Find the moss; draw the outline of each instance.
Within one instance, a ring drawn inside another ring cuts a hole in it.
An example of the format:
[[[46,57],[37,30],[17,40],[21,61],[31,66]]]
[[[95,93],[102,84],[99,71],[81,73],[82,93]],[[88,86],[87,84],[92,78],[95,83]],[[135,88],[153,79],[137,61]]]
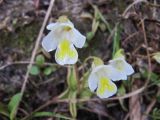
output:
[[[15,25],[14,28],[15,26],[15,31],[13,32],[1,31],[0,34],[1,32],[0,46],[1,48],[5,47],[12,48],[17,48],[22,50],[26,53],[32,52],[31,51],[32,47],[33,49],[34,42],[38,33],[39,29],[40,29],[40,25],[39,22],[34,22],[30,24],[22,27],[23,26],[17,26],[20,24]]]

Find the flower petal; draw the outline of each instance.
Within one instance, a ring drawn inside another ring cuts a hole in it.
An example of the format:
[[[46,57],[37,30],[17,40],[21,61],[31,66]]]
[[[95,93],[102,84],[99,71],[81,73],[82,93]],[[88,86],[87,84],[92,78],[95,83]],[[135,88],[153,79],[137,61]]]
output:
[[[98,85],[98,80],[97,76],[93,73],[91,73],[88,79],[88,84],[91,91],[93,92],[97,89]]]
[[[110,81],[108,77],[104,77],[102,76],[99,80],[97,92],[97,95],[101,98],[107,98],[114,95],[117,91],[117,87],[111,80]]]
[[[112,66],[120,72],[126,71],[125,70],[125,60],[122,58],[118,58],[114,59],[109,61],[109,62],[111,66]]]
[[[54,39],[54,31],[52,31],[48,33],[49,34],[45,36],[42,41],[42,47],[48,52],[49,52],[56,49],[56,48],[58,44],[58,40],[56,39]]]
[[[109,65],[99,65],[101,66],[97,66],[97,67],[93,69],[93,73],[97,73],[101,75],[101,76],[105,76],[104,75],[108,77],[110,79],[114,81],[118,81],[122,79],[127,79],[127,75],[123,72],[120,72],[116,70],[113,66]]]
[[[69,22],[60,23],[62,22],[50,23],[49,26],[48,24],[46,28],[49,30],[56,30],[58,28],[62,28],[63,30],[63,27],[67,27],[74,28],[74,26],[72,22],[68,21]]]
[[[119,72],[119,74],[117,78],[113,79],[113,81],[126,80],[127,80],[127,76],[125,72]]]
[[[109,61],[110,65],[114,67],[119,73],[119,79],[126,80],[127,80],[127,75],[130,75],[134,73],[134,71],[131,65],[126,62],[124,58],[116,58],[118,59],[114,59]],[[116,81],[115,79],[114,81]]]
[[[73,45],[74,44],[71,44],[69,40],[64,40],[59,43],[61,44],[59,44],[55,54],[55,59],[57,63],[61,65],[70,64],[75,64],[77,62],[78,58],[78,54],[76,50]]]
[[[86,39],[86,37],[79,32],[79,31],[74,28],[73,31],[73,36],[72,40],[71,40],[74,45],[78,48],[82,48],[84,46]]]
[[[57,25],[57,23],[50,23],[49,26],[48,24],[46,28],[49,30],[53,30]]]
[[[134,73],[134,69],[133,68],[130,64],[125,61],[125,73],[128,75],[130,75]]]
[[[121,71],[119,71],[112,66],[110,65],[106,65],[105,64],[104,69],[107,75],[111,80],[116,81],[123,80],[127,80],[127,76],[125,72]]]

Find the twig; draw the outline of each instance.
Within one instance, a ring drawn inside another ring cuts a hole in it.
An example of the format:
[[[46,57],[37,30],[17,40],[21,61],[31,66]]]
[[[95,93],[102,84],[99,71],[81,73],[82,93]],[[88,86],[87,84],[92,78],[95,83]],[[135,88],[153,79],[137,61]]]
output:
[[[107,117],[111,120],[116,120],[106,112],[104,111],[95,110],[90,108],[82,107],[81,108],[81,109],[94,113],[98,115]]]
[[[7,67],[14,65],[20,65],[27,64],[25,65],[30,64],[30,61],[14,61],[16,62],[12,62],[4,65],[0,67],[0,70],[2,70],[6,68]],[[44,65],[54,66],[52,65],[57,66],[59,65],[53,63],[45,62]],[[35,62],[33,62],[32,65],[37,63]]]
[[[21,94],[23,95],[25,90],[29,75],[29,72],[31,68],[35,58],[37,49],[38,49],[41,38],[42,38],[43,32],[47,23],[49,16],[51,12],[52,8],[54,4],[54,1],[56,0],[51,0],[50,5],[49,6],[45,17],[41,28],[37,38],[35,46],[33,51],[32,54],[30,61],[30,63],[28,67],[28,69],[24,78],[24,80],[21,90]]]
[[[128,10],[129,12],[129,8],[130,9],[136,4],[142,2],[148,3],[147,0],[136,0],[126,8],[122,15],[124,18],[128,18],[126,17]]]
[[[143,44],[138,44],[140,45],[136,47],[132,53],[133,55],[137,55],[136,54],[139,50],[140,49],[141,49]],[[146,57],[146,56],[145,55],[145,57]]]
[[[159,4],[151,3],[148,2],[147,4],[152,7],[155,7],[160,8],[160,5]]]
[[[151,111],[155,104],[156,104],[157,100],[158,99],[154,98],[149,105],[144,113],[146,113],[142,116],[141,120],[146,120],[146,119],[148,115]],[[156,96],[159,96],[160,94],[160,88],[159,88],[157,93]]]
[[[52,99],[48,101],[44,104],[42,105],[31,113],[31,114],[23,118],[22,120],[25,120],[30,117],[36,112],[39,111],[52,104],[62,103],[66,103],[71,102],[69,101],[75,102],[75,100],[76,99],[71,100],[73,99],[62,99],[62,100],[56,97],[53,97]],[[127,94],[123,96],[114,97],[105,99],[103,101],[107,102],[105,101],[111,101],[116,100],[130,98],[128,97],[134,96],[142,92],[144,92],[142,91],[146,88],[144,87],[142,87],[133,92]],[[80,99],[76,100],[76,102],[83,102],[94,101],[92,102],[96,101],[100,101],[99,100],[98,98],[94,98],[92,99]]]
[[[151,67],[151,63],[150,54],[148,48],[149,45],[148,44],[146,33],[144,24],[144,20],[145,19],[141,20],[142,26],[144,37],[144,42],[146,46],[147,57],[148,61],[148,73],[147,80],[145,84],[145,86],[147,86],[149,82],[151,75],[152,70]]]
[[[0,0],[0,5],[3,1],[4,0]]]
[[[36,43],[33,51],[32,54],[28,68],[28,69],[24,78],[24,80],[21,90],[21,92],[22,98],[25,90],[29,75],[29,72],[33,64],[36,54],[37,50],[39,46],[40,41],[42,37],[43,33],[44,30],[46,25],[49,18],[49,16],[51,12],[52,8],[54,4],[55,0],[51,0],[49,6],[45,17],[42,25],[37,38],[36,41]]]
[[[142,115],[141,112],[140,97],[140,95],[134,95],[136,96],[132,96],[129,100],[129,114],[130,120],[140,120]],[[132,85],[132,91],[136,90],[138,88],[137,84],[133,84],[135,85]]]
[[[146,50],[148,63],[148,74],[147,79],[144,85],[144,88],[146,88],[150,80],[151,74],[151,70],[152,72],[151,67],[151,63],[150,54],[148,48],[149,45],[148,44],[146,33],[145,29],[144,20],[145,19],[141,20],[142,29],[143,29],[144,42],[146,46]],[[157,101],[153,101],[153,103],[151,103],[149,107],[146,111],[146,113],[149,113],[151,109],[154,105],[156,102]],[[142,115],[144,116],[138,116],[141,117],[141,120],[145,120],[146,118],[146,116]],[[131,115],[132,115],[132,113],[128,114]],[[126,118],[128,117],[127,115]],[[133,119],[131,116],[130,117]],[[136,117],[135,119],[137,119]]]
[[[123,40],[122,45],[125,45],[126,41],[127,41],[135,36],[141,32],[138,32],[140,31],[136,32],[130,35],[125,39]]]
[[[151,67],[151,63],[150,54],[148,48],[149,45],[148,44],[146,33],[145,29],[144,20],[145,19],[141,20],[142,27],[143,31],[144,38],[144,42],[146,46],[147,57],[148,61],[148,74],[147,79],[145,83],[144,87],[148,87],[147,86],[150,80],[151,74],[151,70],[152,72]],[[149,112],[151,107],[154,106],[155,102],[156,104],[156,101],[152,101],[154,102],[150,104],[150,106],[146,112]],[[144,120],[146,117],[147,116],[142,116],[141,120]]]
[[[155,6],[153,9],[153,16],[152,14],[154,20],[155,18],[156,20],[157,14],[157,8]],[[157,4],[157,0],[154,0],[154,5],[156,5]]]
[[[147,116],[150,112],[156,103],[157,99],[156,101],[156,98],[154,98],[147,108],[145,113],[142,117],[141,120],[146,120],[147,118]]]
[[[37,84],[36,87],[39,87],[41,85],[47,84],[55,80],[57,80],[53,77],[49,79],[44,81]]]
[[[130,115],[130,113],[127,113],[125,117],[124,116],[124,120],[128,120],[128,119]]]
[[[114,35],[116,28],[116,26],[120,24],[121,23],[117,23],[117,25],[115,25],[115,26],[110,33],[111,34],[107,37],[106,41],[108,45],[110,45],[112,41],[113,40],[111,40]]]
[[[67,103],[71,101],[74,102],[74,100],[70,99],[65,99],[61,100],[56,97],[53,98],[49,101],[48,101],[44,104],[35,110],[34,112],[36,112],[52,104],[61,103]],[[123,96],[114,97],[105,99],[102,101],[111,101],[116,100],[130,98],[128,97],[134,96],[142,92],[144,92],[142,91],[146,88],[144,87],[142,87],[138,89],[133,92],[127,94]],[[79,99],[75,101],[80,102],[96,101],[100,101],[99,100],[98,98],[94,98],[92,99]]]
[[[52,104],[62,103],[66,103],[71,102],[69,101],[75,102],[75,99],[71,100],[73,99],[62,99],[62,100],[57,97],[53,97],[51,100],[47,101],[47,102],[36,109],[29,115],[23,118],[22,120],[25,120],[30,117],[36,112],[39,111]],[[145,89],[147,87],[144,86],[138,89],[133,92],[127,94],[123,96],[114,97],[105,99],[102,100],[106,102],[107,101],[112,101],[116,100],[125,99],[136,95],[142,93]],[[94,99],[78,99],[76,100],[77,104],[79,101],[79,103],[83,102],[94,101],[92,102],[97,101],[101,100],[98,98],[92,98]]]

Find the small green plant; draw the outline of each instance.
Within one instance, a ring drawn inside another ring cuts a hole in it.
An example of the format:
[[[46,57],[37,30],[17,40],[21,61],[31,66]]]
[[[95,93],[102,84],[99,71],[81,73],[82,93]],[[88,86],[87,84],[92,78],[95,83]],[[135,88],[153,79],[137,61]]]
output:
[[[45,64],[45,57],[43,55],[39,54],[40,55],[37,55],[35,63],[36,64],[32,66],[29,72],[30,72],[30,74],[35,76],[40,74],[41,73],[42,73],[47,76],[49,75],[56,70],[56,67],[54,66],[49,66],[51,65],[47,66]]]
[[[153,120],[159,120],[160,118],[160,109],[156,108],[154,108],[151,115],[150,115]]]
[[[16,120],[16,112],[18,109],[19,102],[21,101],[22,95],[21,93],[18,93],[14,95],[11,99],[8,105],[7,106],[2,104],[0,104],[0,114],[1,114],[10,119],[11,120]]]
[[[75,28],[73,23],[65,16],[60,16],[56,23],[50,23],[46,28],[51,31],[43,38],[42,42],[42,46],[45,51],[49,52],[55,50],[55,59],[56,63],[60,65],[66,66],[68,70],[67,79],[67,87],[65,91],[56,98],[62,100],[68,100],[69,110],[72,118],[67,117],[63,115],[56,113],[43,111],[41,112],[34,112],[22,120],[28,120],[33,118],[44,117],[55,117],[64,119],[75,120],[77,117],[77,111],[80,106],[84,104],[81,103],[77,105],[78,99],[90,99],[95,93],[101,99],[110,97],[116,94],[118,90],[118,95],[123,95],[126,93],[125,88],[122,84],[122,86],[118,89],[116,85],[115,82],[121,80],[127,80],[128,76],[134,73],[134,70],[130,64],[126,61],[124,51],[120,47],[120,32],[118,24],[116,28],[113,41],[113,49],[112,58],[107,65],[103,63],[105,62],[101,58],[94,56],[90,56],[85,60],[83,65],[87,63],[88,60],[92,60],[91,68],[84,71],[81,77],[79,76],[79,72],[75,64],[78,60],[78,53],[75,47],[80,48],[84,47],[86,41],[86,37],[83,35]],[[36,56],[34,64],[30,70],[30,75],[38,75],[42,73],[47,76],[51,74],[56,70],[55,66],[46,64],[45,57],[41,54]],[[90,40],[95,36],[98,28],[103,29],[102,23],[104,23],[107,28],[111,32],[110,26],[104,18],[96,6],[92,6],[94,9],[94,17],[92,25],[92,30],[87,34],[87,39]],[[18,93],[12,98],[8,106],[8,113],[2,112],[0,113],[6,114],[12,120],[17,120],[16,116],[16,112],[18,108],[19,103],[21,99],[22,95]],[[122,100],[120,101],[122,107],[125,111],[126,109],[124,105]]]
[[[85,47],[88,45],[87,42],[90,42],[94,37],[95,36],[98,29],[99,28],[103,31],[105,31],[107,28],[109,32],[111,32],[111,28],[110,25],[105,19],[99,10],[97,6],[93,5],[92,6],[94,10],[94,16],[91,15],[92,20],[93,18],[92,22],[92,26],[91,31],[86,34],[86,40],[87,38],[86,46]]]
[[[88,81],[86,82],[86,80],[80,81],[77,76],[78,72],[75,66],[68,66],[68,74],[67,81],[68,87],[66,91],[58,97],[61,99],[69,99],[69,109],[72,116],[72,118],[76,119],[77,115],[77,105],[76,103],[78,98],[84,96],[88,95],[88,99],[92,96],[92,92],[88,92],[88,88],[84,87],[87,83],[91,91],[96,93],[100,98],[107,98],[113,96],[117,91],[117,87],[115,83],[112,81],[127,80],[127,76],[128,76],[134,73],[134,71],[132,67],[129,63],[126,62],[123,50],[121,49],[120,48],[120,34],[119,27],[117,24],[116,28],[113,43],[113,51],[112,55],[113,59],[109,61],[109,65],[104,65],[103,60],[97,57],[93,57],[92,70],[88,72],[87,77]],[[52,23],[47,26],[47,29],[50,30],[49,34],[43,38],[42,45],[44,49],[48,52],[49,52],[56,49],[55,55],[55,59],[58,64],[62,65],[66,65],[70,64],[71,65],[76,63],[78,59],[78,53],[74,47],[82,48],[84,46],[86,39],[86,37],[84,36],[79,32],[75,29],[73,23],[65,16],[60,16],[56,23]],[[94,37],[99,26],[99,20],[101,20],[105,23],[106,23],[109,30],[110,30],[110,26],[106,22],[96,6],[93,6],[93,7],[95,11],[94,17],[92,25],[92,31],[87,34],[87,39],[90,40]]]

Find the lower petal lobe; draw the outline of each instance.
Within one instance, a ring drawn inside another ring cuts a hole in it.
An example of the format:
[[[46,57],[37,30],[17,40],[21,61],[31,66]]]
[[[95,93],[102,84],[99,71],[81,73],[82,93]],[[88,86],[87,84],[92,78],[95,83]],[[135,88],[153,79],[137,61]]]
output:
[[[65,40],[63,40],[59,43],[58,48],[56,52],[56,55],[55,55],[57,62],[62,63],[62,65],[65,64],[73,64],[77,61],[77,57],[78,55],[76,50],[69,40],[63,39]]]
[[[96,91],[100,94],[103,94],[104,93],[106,89],[110,92],[114,91],[114,86],[111,84],[109,79],[104,77],[102,77],[99,82],[100,82],[99,85],[100,83],[98,90]]]
[[[57,54],[57,57],[61,59],[64,59],[64,57],[69,56],[71,58],[72,58],[76,55],[75,51],[70,48],[70,42],[68,40],[64,40],[60,43],[59,47],[60,51],[59,49],[59,54]]]
[[[106,77],[101,77],[99,83],[97,91],[97,95],[101,98],[107,98],[114,95],[117,91],[117,87],[116,86],[111,80]]]

